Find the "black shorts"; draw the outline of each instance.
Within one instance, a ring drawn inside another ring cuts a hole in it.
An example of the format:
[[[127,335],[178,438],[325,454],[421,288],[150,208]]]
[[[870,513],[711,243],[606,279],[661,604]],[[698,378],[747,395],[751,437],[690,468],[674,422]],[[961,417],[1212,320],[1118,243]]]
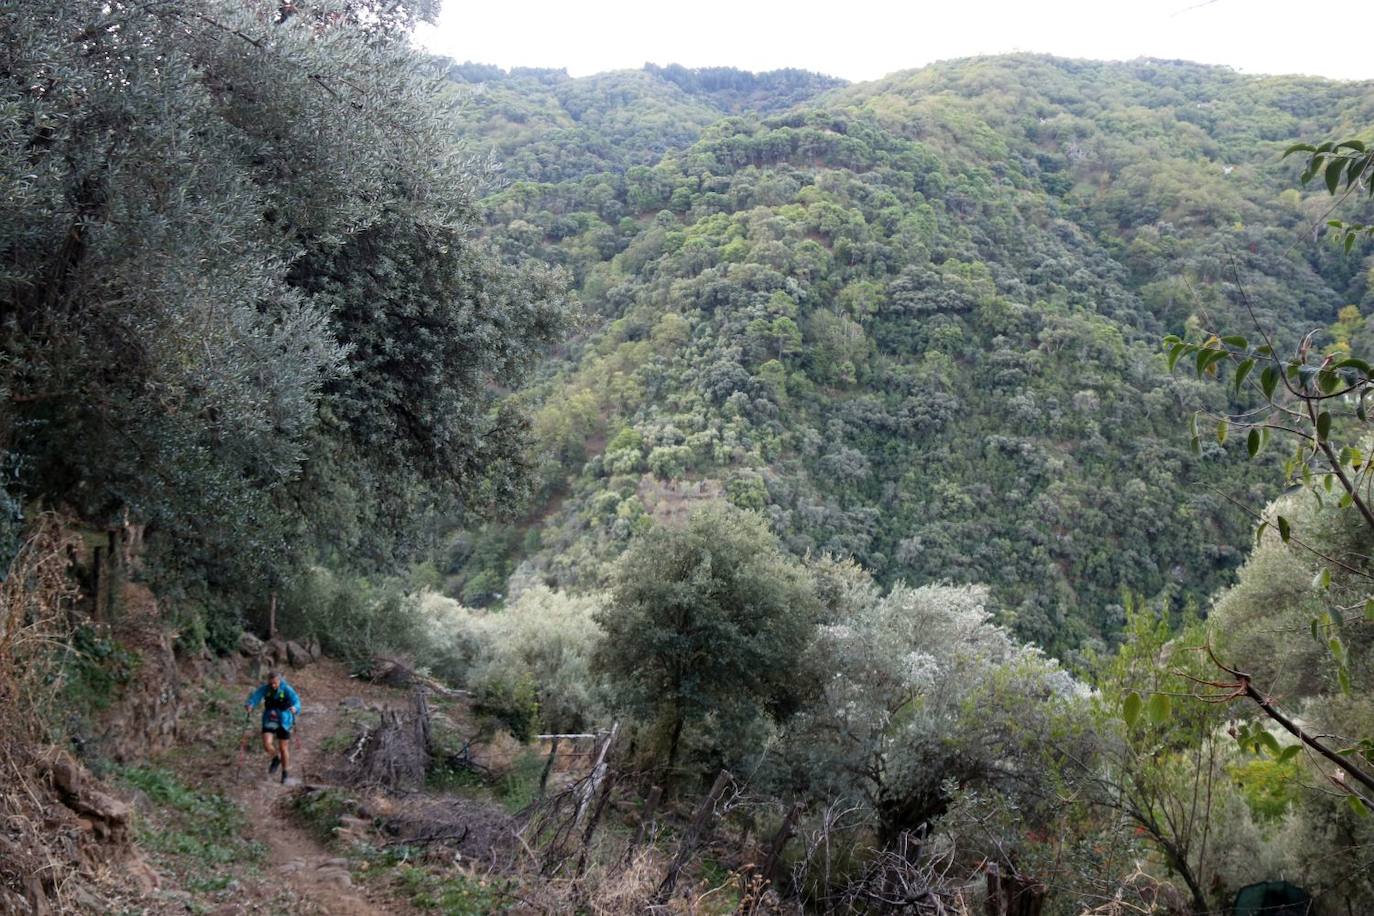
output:
[[[288,741],[291,737],[291,730],[282,727],[276,723],[265,723],[262,728],[262,733],[274,735],[281,741]]]

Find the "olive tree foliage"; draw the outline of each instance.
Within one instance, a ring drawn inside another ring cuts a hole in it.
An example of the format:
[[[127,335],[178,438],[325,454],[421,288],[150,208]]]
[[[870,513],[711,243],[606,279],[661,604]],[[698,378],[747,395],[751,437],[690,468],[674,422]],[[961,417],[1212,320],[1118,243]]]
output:
[[[562,275],[531,262],[503,263],[466,238],[467,227],[416,221],[393,209],[340,245],[320,246],[293,264],[289,279],[315,303],[329,310],[334,335],[348,346],[343,372],[329,381],[313,454],[335,456],[352,491],[364,490],[377,514],[370,527],[392,532],[415,528],[411,494],[458,495],[467,508],[488,509],[512,505],[520,498],[527,475],[527,418],[487,384],[493,379],[514,384],[539,344],[550,339],[561,320]],[[331,486],[313,486],[319,511],[329,518]],[[356,535],[364,548],[378,549],[365,528]]]
[[[34,0],[3,0],[0,69],[0,439],[14,496],[66,501],[89,519],[110,519],[122,512],[176,536],[175,552],[255,576],[281,566],[323,485],[334,486],[336,510],[400,487],[398,477],[457,497],[480,487],[481,469],[515,441],[495,404],[490,382],[506,379],[557,323],[563,307],[554,280],[537,272],[515,275],[488,257],[469,234],[477,219],[472,193],[486,170],[459,147],[442,75],[410,47],[409,28],[432,7],[331,0],[286,6],[254,0],[199,0],[191,4]],[[291,487],[305,460],[326,454],[328,467],[311,467],[310,486]],[[391,378],[400,362],[413,374]]]
[[[604,605],[604,595],[572,595],[537,586],[523,591],[513,602],[498,610],[475,610],[433,593],[419,596],[417,608],[430,645],[416,655],[418,660],[428,660],[434,671],[472,690],[481,704],[501,715],[514,714],[528,696],[536,703],[540,727],[556,732],[579,732],[602,722],[606,699],[590,672],[591,660],[602,633],[594,618]]]
[[[998,791],[1033,808],[1049,799],[1055,770],[1045,763],[1059,741],[1078,742],[1084,689],[1054,661],[1032,646],[1020,644],[992,620],[986,589],[980,586],[910,586],[899,583],[884,595],[858,567],[832,564],[823,591],[834,612],[808,649],[803,666],[822,692],[787,728],[788,755],[801,761],[808,792],[860,802],[870,812],[882,843],[892,843],[903,831],[927,829],[949,810],[959,789]]]
[[[810,576],[799,562],[785,553],[763,518],[754,513],[721,504],[697,510],[681,527],[653,526],[633,542],[616,571],[608,605],[596,618],[606,633],[594,657],[594,671],[606,679],[615,707],[649,726],[654,747],[662,750],[669,768],[676,766],[686,727],[704,727],[727,736],[741,736],[762,717],[781,722],[797,708],[808,685],[800,683],[798,663],[821,611]]]

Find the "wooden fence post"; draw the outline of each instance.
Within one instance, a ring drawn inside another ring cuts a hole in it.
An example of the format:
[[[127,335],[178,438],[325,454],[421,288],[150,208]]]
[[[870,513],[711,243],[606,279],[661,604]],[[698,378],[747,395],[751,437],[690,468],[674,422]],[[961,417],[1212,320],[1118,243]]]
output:
[[[109,574],[105,566],[104,548],[95,545],[92,549],[92,565],[94,576],[94,619],[98,622],[108,622],[109,618],[108,610]]]
[[[776,883],[775,871],[784,848],[795,833],[795,825],[801,814],[804,807],[801,802],[795,802],[789,811],[771,842],[761,870],[762,878],[771,883]]]
[[[710,791],[699,805],[687,830],[683,835],[677,852],[652,900],[654,905],[661,905],[671,896],[680,872],[690,857],[703,831],[713,815],[715,806],[731,781],[731,774],[723,769],[718,775]]]
[[[619,722],[613,724],[608,736],[602,745],[592,769],[586,786],[578,798],[574,823],[580,822],[606,774],[607,768],[605,760],[609,751],[618,736]]]
[[[546,793],[546,788],[548,780],[555,762],[560,739],[557,735],[551,739],[551,748],[545,765],[541,774],[539,785],[538,794],[541,799]]]
[[[614,774],[608,774],[603,783],[601,795],[588,823],[583,836],[582,848],[575,872],[575,878],[580,879],[584,873],[588,854],[594,834],[609,800],[615,780]]]
[[[989,916],[1040,916],[1047,896],[1047,889],[1042,885],[1014,871],[1003,871],[996,862],[989,862],[986,870],[987,892],[985,908]]]

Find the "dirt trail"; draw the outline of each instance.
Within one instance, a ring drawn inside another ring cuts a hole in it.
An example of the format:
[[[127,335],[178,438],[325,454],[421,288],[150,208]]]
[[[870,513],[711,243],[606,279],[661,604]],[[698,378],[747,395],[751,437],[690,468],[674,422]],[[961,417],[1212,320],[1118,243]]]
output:
[[[410,908],[394,900],[380,898],[375,890],[355,885],[349,873],[349,860],[324,847],[314,835],[296,824],[285,809],[290,791],[300,783],[319,784],[326,781],[327,757],[320,744],[340,728],[344,698],[357,698],[369,706],[387,706],[396,702],[396,692],[351,679],[340,664],[326,660],[305,669],[286,672],[286,679],[301,695],[302,708],[292,743],[290,780],[286,786],[266,772],[268,760],[256,728],[252,729],[248,752],[241,771],[237,768],[237,747],[224,793],[242,803],[251,825],[250,836],[268,847],[265,887],[257,889],[271,899],[260,899],[245,885],[246,896],[218,913],[274,912],[284,890],[293,899],[293,912],[328,914],[335,916],[368,916],[408,912]],[[253,685],[244,679],[239,685],[245,697]]]

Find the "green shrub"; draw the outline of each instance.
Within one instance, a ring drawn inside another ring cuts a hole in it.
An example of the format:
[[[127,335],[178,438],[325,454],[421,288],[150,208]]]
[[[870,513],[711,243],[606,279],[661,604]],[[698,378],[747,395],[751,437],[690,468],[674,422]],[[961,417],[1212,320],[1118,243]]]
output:
[[[511,882],[477,877],[461,872],[438,875],[418,866],[404,865],[398,869],[398,880],[413,906],[423,910],[437,910],[448,916],[483,916],[512,909],[516,902],[511,893]]]
[[[114,772],[125,785],[142,792],[160,811],[159,823],[143,819],[138,820],[136,830],[141,844],[159,853],[186,859],[196,872],[196,881],[212,883],[225,876],[214,870],[223,867],[261,863],[267,852],[262,843],[242,839],[247,825],[243,811],[236,803],[222,795],[200,791],[186,785],[170,770],[152,767],[123,767]]]
[[[531,676],[526,672],[492,672],[474,684],[477,711],[497,719],[508,728],[513,737],[522,742],[528,742],[538,730],[540,718],[537,688]]]
[[[472,610],[450,599],[431,594],[419,597],[418,604],[429,646],[415,657],[436,674],[472,689],[484,711],[506,723],[518,738],[534,732],[536,719],[545,727],[560,731],[579,731],[602,716],[603,705],[589,668],[591,655],[602,634],[593,617],[600,605],[599,596],[570,596],[538,585],[523,592],[502,610]]]
[[[673,445],[669,446],[658,446],[651,451],[648,457],[648,467],[650,471],[660,478],[669,480],[679,478],[685,473],[693,458],[693,453],[690,447],[683,445]]]
[[[1287,813],[1300,790],[1298,761],[1292,760],[1281,762],[1270,759],[1254,759],[1241,764],[1234,765],[1228,769],[1256,819],[1273,823],[1281,821]]]
[[[645,466],[644,458],[639,448],[629,449],[606,450],[602,459],[603,465],[607,472],[613,474],[633,474],[642,471]]]
[[[510,769],[500,780],[497,786],[497,793],[505,807],[513,813],[521,811],[530,805],[537,797],[539,783],[546,760],[545,756],[532,750],[526,750],[517,757]]]
[[[106,630],[84,623],[73,632],[69,644],[70,651],[63,667],[65,682],[63,689],[64,706],[72,710],[106,710],[131,680],[141,663],[139,656],[117,642]]]
[[[278,615],[281,632],[288,637],[318,636],[325,652],[348,663],[356,669],[364,668],[378,652],[412,653],[428,644],[415,603],[405,595],[400,582],[375,584],[364,578],[345,578],[323,567],[313,567],[297,578],[282,595]]]
[[[292,807],[298,818],[321,842],[328,844],[335,838],[334,829],[340,825],[341,819],[344,815],[354,810],[354,803],[343,791],[336,789],[326,789],[321,791],[297,793],[292,799]]]
[[[226,655],[236,651],[245,622],[242,606],[229,589],[209,583],[197,570],[180,569],[168,558],[160,554],[147,559],[150,575],[149,586],[158,596],[166,624],[176,635],[175,648],[179,655],[195,653],[207,647],[219,655]]]

